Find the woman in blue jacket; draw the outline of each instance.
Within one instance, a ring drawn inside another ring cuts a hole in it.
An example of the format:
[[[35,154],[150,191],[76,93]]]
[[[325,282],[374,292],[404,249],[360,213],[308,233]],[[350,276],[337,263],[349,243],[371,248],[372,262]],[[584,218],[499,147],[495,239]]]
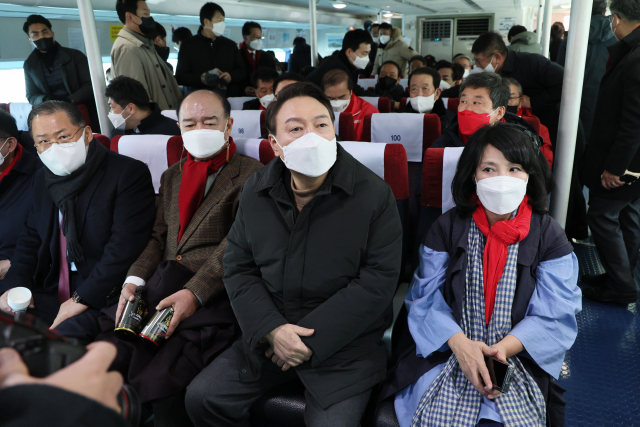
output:
[[[572,345],[577,335],[576,315],[581,309],[581,292],[577,286],[578,262],[562,229],[547,213],[547,191],[552,186],[549,169],[542,169],[537,146],[515,125],[497,123],[478,130],[468,142],[460,158],[452,187],[456,207],[445,213],[431,229],[420,249],[420,263],[406,298],[409,329],[416,346],[415,351],[405,353],[396,370],[396,378],[405,378],[405,384],[396,381],[399,391],[396,395],[395,408],[401,426],[462,426],[489,425],[548,426],[563,425],[564,408],[563,391],[553,380],[560,373],[565,353]],[[508,392],[503,394],[493,389],[484,356],[512,365],[515,369]]]

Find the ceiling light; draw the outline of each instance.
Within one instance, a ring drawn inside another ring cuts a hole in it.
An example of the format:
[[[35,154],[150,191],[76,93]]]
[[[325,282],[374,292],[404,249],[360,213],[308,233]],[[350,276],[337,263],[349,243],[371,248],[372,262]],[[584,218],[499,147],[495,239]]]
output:
[[[571,7],[571,5],[561,5],[560,7],[564,9],[570,9]]]
[[[337,9],[342,9],[346,7],[347,5],[344,3],[335,3],[334,2],[333,7]]]
[[[389,12],[386,13],[385,14],[384,12],[383,17],[388,18],[392,17],[393,15],[393,13]]]

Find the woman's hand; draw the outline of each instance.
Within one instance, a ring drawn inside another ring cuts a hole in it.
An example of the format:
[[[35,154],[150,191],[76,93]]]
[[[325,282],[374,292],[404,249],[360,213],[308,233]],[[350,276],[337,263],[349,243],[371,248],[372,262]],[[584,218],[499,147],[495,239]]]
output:
[[[490,398],[497,398],[496,391],[492,389],[493,385],[486,365],[484,361],[484,356],[495,356],[499,350],[488,347],[485,343],[468,339],[462,332],[458,332],[451,337],[448,341],[448,345],[452,350],[456,357],[465,377],[471,382],[481,395]]]

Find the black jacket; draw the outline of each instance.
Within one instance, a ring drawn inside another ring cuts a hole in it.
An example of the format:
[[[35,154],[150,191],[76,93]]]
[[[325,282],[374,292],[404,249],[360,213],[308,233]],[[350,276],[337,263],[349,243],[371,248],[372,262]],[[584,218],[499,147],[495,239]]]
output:
[[[240,56],[242,59],[246,73],[245,72],[245,77],[241,84],[239,88],[241,92],[241,96],[245,96],[245,88],[253,86],[251,79],[252,75],[256,70],[258,68],[263,67],[270,68],[276,70],[276,60],[271,54],[261,50],[260,53],[260,58],[256,65],[256,69],[253,69],[247,57],[242,49],[239,49]]]
[[[197,89],[208,88],[201,81],[201,74],[217,68],[223,72],[228,72],[231,76],[232,80],[227,87],[227,96],[244,96],[240,89],[247,74],[240,52],[235,42],[223,36],[219,36],[214,40],[198,34],[181,43],[175,76],[178,84]]]
[[[50,426],[63,427],[125,427],[129,424],[124,421],[124,417],[113,410],[93,400],[78,394],[60,388],[47,385],[29,385],[11,386],[0,391],[0,427]]]
[[[347,72],[347,73],[351,78],[353,82],[353,92],[358,96],[379,96],[368,91],[357,84],[360,72],[349,60],[344,52],[340,51],[330,56],[327,60],[306,77],[308,81],[313,83],[320,87],[322,86],[322,79],[327,72],[334,69],[341,69]]]
[[[77,291],[81,298],[99,310],[115,303],[129,268],[144,249],[151,233],[155,215],[155,193],[148,168],[141,162],[108,150],[106,157],[83,192],[76,199],[76,224],[79,241],[84,253],[84,260],[75,264],[79,274]],[[59,270],[59,212],[45,184],[43,167],[34,175],[33,200],[25,228],[18,241],[11,262],[11,267],[4,280],[0,282],[0,292],[19,286],[30,288],[32,292],[57,293]]]
[[[99,122],[93,92],[87,57],[81,52],[75,49],[62,47],[59,43],[55,42],[57,50],[56,57],[61,66],[62,77],[70,99],[75,104],[83,104],[87,107],[91,120],[91,125],[94,131],[99,131]],[[31,105],[35,106],[52,99],[52,94],[46,82],[38,51],[34,50],[25,61],[23,66],[25,78],[26,94],[28,100]]]
[[[640,37],[640,29],[636,29],[622,40],[608,47],[610,54],[610,66],[602,80],[597,100],[591,136],[582,163],[581,182],[589,187],[591,192],[599,197],[621,200],[630,200],[640,197],[640,183],[635,183],[611,190],[606,190],[601,186],[600,177],[605,170],[617,176],[623,175],[625,171],[640,172],[640,100]]]
[[[554,62],[557,62],[557,59],[560,47],[564,39],[554,39],[550,41],[549,50],[549,59]],[[567,38],[566,36],[565,39]]]
[[[462,85],[457,85],[442,91],[441,96],[441,98],[459,98],[460,94],[460,86]]]
[[[564,70],[561,66],[538,54],[522,52],[509,51],[501,72],[501,76],[515,78],[522,86],[524,94],[531,98],[532,111],[549,130],[551,142],[555,144],[557,134],[559,115],[558,105],[562,96],[563,74]]]
[[[261,106],[262,106],[259,99],[255,97],[255,99],[250,100],[243,103],[243,107],[242,110],[260,110]]]
[[[606,70],[606,64],[609,57],[608,47],[618,41],[612,31],[608,17],[603,15],[593,15],[591,19],[583,85],[580,113],[580,119],[582,123],[587,141],[590,137],[600,84]],[[567,36],[562,43],[558,54],[557,63],[564,67],[566,58]]]
[[[302,73],[300,72],[306,67],[311,66],[311,49],[310,45],[306,44],[300,44],[294,47],[292,54],[290,56],[288,67],[288,72]]]
[[[439,98],[434,104],[431,114],[436,114],[440,117],[441,127],[441,131],[444,132],[444,130],[450,127],[455,120],[457,124],[457,114],[449,110],[444,106],[444,102]],[[413,108],[410,102],[410,100],[408,97],[407,103],[404,109],[399,113],[418,113]]]
[[[391,303],[400,274],[402,245],[402,229],[394,196],[388,185],[338,145],[337,160],[314,198],[298,213],[291,192],[291,175],[279,158],[254,174],[245,184],[235,222],[227,237],[228,243],[224,259],[224,281],[234,311],[243,332],[243,338],[234,344],[242,379],[251,379],[259,375],[262,363],[273,363],[264,357],[265,349],[259,341],[268,333],[280,325],[289,323],[316,330],[313,336],[301,338],[313,352],[312,360],[294,368],[305,386],[324,408],[365,391],[385,378],[386,353],[381,338],[391,319]]]
[[[572,253],[573,249],[560,225],[548,215],[543,215],[533,212],[531,219],[531,224],[528,236],[520,242],[517,263],[518,279],[512,307],[512,324],[516,325],[525,318],[529,302],[536,289],[536,269],[540,262],[556,259]],[[456,322],[461,323],[466,280],[468,237],[471,217],[463,218],[458,214],[457,209],[453,208],[439,217],[427,235],[424,245],[438,252],[446,252],[450,255],[443,290],[444,301],[452,308]],[[437,351],[425,358],[416,356],[416,346],[408,330],[404,330],[399,343],[399,356],[397,364],[393,367],[381,393],[381,399],[390,396],[416,381],[424,374],[449,358],[452,353],[450,349],[444,352]],[[520,355],[519,359],[538,385],[545,399],[548,420],[547,425],[554,426],[564,425],[564,402],[562,395],[564,391],[552,378],[530,358]]]
[[[137,132],[133,128],[125,131],[116,129],[112,130],[111,138],[118,135],[166,135],[177,136],[182,134],[175,120],[172,119],[161,114],[161,110],[156,103],[151,103],[151,114],[141,121],[137,128]]]
[[[24,227],[32,202],[32,183],[34,174],[42,165],[39,158],[22,149],[21,157],[6,176],[0,180],[0,260],[11,260],[16,243]]]

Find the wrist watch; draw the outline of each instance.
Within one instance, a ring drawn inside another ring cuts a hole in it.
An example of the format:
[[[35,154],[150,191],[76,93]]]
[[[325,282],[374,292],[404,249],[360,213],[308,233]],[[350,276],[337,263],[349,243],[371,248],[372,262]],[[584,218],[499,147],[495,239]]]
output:
[[[89,304],[80,297],[77,293],[78,292],[74,292],[74,293],[71,299],[72,299],[73,302],[89,306]]]

